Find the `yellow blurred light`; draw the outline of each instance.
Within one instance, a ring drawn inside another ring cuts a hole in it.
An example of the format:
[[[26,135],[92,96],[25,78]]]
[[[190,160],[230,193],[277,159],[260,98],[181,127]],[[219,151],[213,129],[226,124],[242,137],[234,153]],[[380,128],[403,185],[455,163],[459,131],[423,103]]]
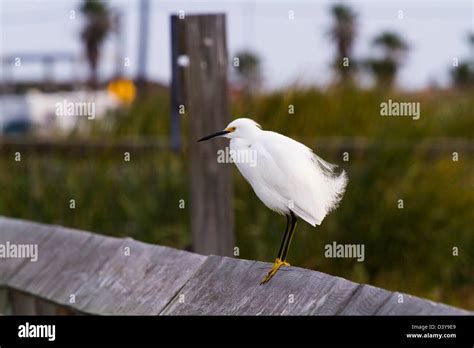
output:
[[[109,83],[107,88],[108,92],[112,94],[118,98],[121,102],[129,104],[135,99],[136,91],[135,85],[134,85],[133,81],[126,79],[120,78],[115,80],[114,80]]]

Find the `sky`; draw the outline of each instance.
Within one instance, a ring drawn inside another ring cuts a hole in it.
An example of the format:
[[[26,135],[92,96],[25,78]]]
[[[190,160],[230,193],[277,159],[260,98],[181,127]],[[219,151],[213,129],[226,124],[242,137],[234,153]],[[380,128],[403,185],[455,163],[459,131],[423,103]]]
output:
[[[149,78],[165,83],[170,81],[170,15],[184,10],[186,14],[209,13],[225,13],[227,17],[227,40],[230,60],[240,49],[251,49],[261,57],[265,87],[269,89],[281,88],[294,83],[324,85],[331,81],[333,74],[331,66],[335,51],[329,32],[332,22],[329,10],[334,1],[235,1],[172,1],[150,0],[149,48],[147,74]],[[357,0],[340,2],[348,5],[357,13],[358,33],[354,51],[355,58],[364,58],[378,54],[371,42],[376,35],[385,30],[395,31],[408,42],[410,49],[397,80],[398,86],[409,90],[423,88],[433,83],[444,85],[449,84],[449,70],[455,57],[462,60],[471,56],[474,52],[469,52],[466,36],[469,31],[474,32],[474,0],[396,1]],[[67,80],[71,78],[85,79],[88,72],[80,39],[80,32],[84,22],[78,9],[81,1],[71,0],[0,0],[0,56],[30,53],[65,52],[71,53],[81,58],[81,65],[59,64],[55,67],[54,76],[57,80]],[[120,39],[123,57],[129,58],[130,66],[124,68],[125,75],[134,77],[137,70],[139,11],[139,0],[109,0],[109,6],[122,12],[123,33]],[[99,74],[105,79],[115,71],[119,41],[116,36],[110,36],[104,45]],[[23,64],[20,68],[2,69],[1,79],[42,78],[41,65]],[[290,19],[290,10],[294,17]]]

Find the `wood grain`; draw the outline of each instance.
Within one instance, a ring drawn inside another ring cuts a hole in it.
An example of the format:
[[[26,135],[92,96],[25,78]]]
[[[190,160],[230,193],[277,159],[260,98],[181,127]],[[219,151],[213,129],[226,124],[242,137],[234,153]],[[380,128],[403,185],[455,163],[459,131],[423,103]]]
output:
[[[39,255],[37,263],[19,259],[0,259],[0,313],[29,315],[33,314],[60,315],[91,314],[114,315],[131,314],[154,315],[455,315],[474,314],[467,311],[401,293],[389,291],[368,285],[355,283],[341,278],[298,267],[283,267],[269,283],[260,286],[260,281],[271,267],[270,263],[215,256],[204,256],[160,246],[146,244],[130,239],[118,239],[66,228],[0,217],[0,242],[9,241],[13,243],[38,243]]]
[[[231,170],[230,164],[218,163],[217,158],[218,151],[228,145],[228,140],[214,139],[200,143],[195,142],[200,138],[224,129],[230,121],[229,111],[227,78],[228,62],[226,42],[226,27],[225,15],[187,15],[185,19],[177,20],[177,31],[184,33],[184,53],[188,56],[189,64],[184,71],[184,80],[185,92],[180,94],[186,97],[186,110],[189,121],[190,166],[191,198],[191,227],[193,251],[206,255],[212,254],[227,256],[232,255],[234,246],[234,217]]]
[[[284,268],[267,284],[263,285],[259,284],[266,272],[271,268],[271,264],[260,262],[210,256],[194,276],[180,292],[184,301],[179,302],[179,297],[175,298],[162,314],[211,315],[305,315],[314,314],[327,315],[336,314],[344,304],[348,302],[358,286],[357,284],[337,277],[332,277],[321,273],[294,267]]]
[[[0,284],[32,294],[60,305],[67,306],[86,313],[109,314],[158,314],[204,260],[203,256],[160,246],[149,245],[129,239],[121,239],[106,237],[81,231],[38,224],[12,219],[0,219],[0,235],[12,242],[37,242],[39,246],[39,257],[37,263],[26,260],[0,260],[0,273],[9,275],[1,278]],[[24,233],[30,230],[31,239]]]

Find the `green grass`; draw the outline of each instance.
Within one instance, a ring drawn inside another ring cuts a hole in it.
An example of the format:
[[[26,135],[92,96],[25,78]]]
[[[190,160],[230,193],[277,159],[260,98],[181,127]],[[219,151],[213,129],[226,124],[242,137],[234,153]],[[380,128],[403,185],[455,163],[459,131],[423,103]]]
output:
[[[189,242],[187,232],[188,212],[178,208],[179,199],[187,197],[186,182],[187,178],[183,175],[183,163],[178,156],[165,153],[146,155],[125,162],[122,157],[108,152],[99,156],[71,158],[57,154],[46,156],[31,156],[24,154],[21,162],[15,162],[5,156],[0,159],[1,167],[7,169],[0,174],[0,184],[3,188],[0,201],[0,214],[44,222],[59,224],[116,236],[128,236],[153,243],[159,243],[181,248],[185,247]],[[75,199],[75,209],[70,208],[70,199]]]
[[[395,93],[390,95],[371,90],[363,91],[355,89],[321,91],[313,89],[305,90],[291,90],[276,92],[268,96],[259,97],[253,103],[235,102],[233,108],[233,115],[253,118],[262,124],[266,128],[287,134],[312,137],[317,136],[343,136],[352,137],[356,136],[379,137],[398,140],[407,138],[418,139],[429,137],[460,137],[473,138],[474,119],[472,115],[474,100],[469,92],[462,92],[455,94],[444,92],[421,93],[409,95]],[[420,102],[421,116],[419,120],[413,120],[408,117],[380,117],[380,104],[389,100],[404,102]],[[294,114],[288,114],[288,105],[294,105]]]

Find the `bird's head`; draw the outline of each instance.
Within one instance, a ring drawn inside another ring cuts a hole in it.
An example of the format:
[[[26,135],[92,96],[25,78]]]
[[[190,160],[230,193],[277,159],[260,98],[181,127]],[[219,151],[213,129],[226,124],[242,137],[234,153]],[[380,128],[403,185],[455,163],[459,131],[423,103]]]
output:
[[[249,139],[255,136],[259,132],[261,131],[261,126],[253,120],[246,118],[239,118],[231,122],[225,129],[204,137],[198,140],[199,142],[210,139],[216,137],[223,137],[231,139],[234,138],[240,138]]]

